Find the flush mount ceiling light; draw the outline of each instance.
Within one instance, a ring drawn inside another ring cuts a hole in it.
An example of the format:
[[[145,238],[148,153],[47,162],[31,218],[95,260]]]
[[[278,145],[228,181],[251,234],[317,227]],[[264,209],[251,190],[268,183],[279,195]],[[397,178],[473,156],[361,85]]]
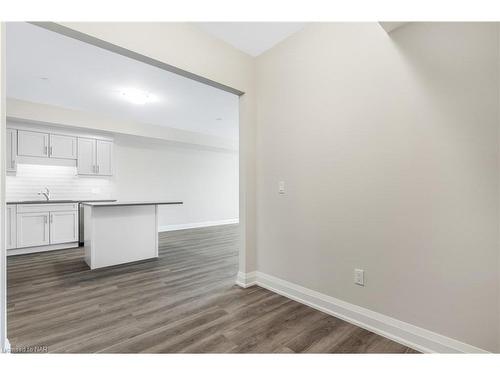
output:
[[[156,97],[150,93],[138,89],[130,88],[120,90],[121,97],[131,103],[138,105],[144,105],[144,104],[157,101]]]

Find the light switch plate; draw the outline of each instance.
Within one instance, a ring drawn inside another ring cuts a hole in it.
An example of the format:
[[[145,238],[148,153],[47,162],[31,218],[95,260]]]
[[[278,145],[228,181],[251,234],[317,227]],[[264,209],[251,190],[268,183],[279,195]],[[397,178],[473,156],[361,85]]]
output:
[[[355,269],[354,272],[354,283],[361,286],[364,286],[364,270],[360,269]]]
[[[285,194],[285,183],[284,181],[280,181],[279,184],[279,191],[278,189],[279,194]]]

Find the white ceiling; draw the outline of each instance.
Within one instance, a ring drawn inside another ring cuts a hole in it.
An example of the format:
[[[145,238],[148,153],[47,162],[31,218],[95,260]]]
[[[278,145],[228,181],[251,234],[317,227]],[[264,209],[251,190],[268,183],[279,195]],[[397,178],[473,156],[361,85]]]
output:
[[[238,96],[226,92],[105,50],[58,34],[27,23],[7,23],[6,30],[6,91],[8,97],[108,115],[116,118],[182,129],[221,137],[234,140],[238,138]],[[134,105],[124,100],[120,92],[123,88],[133,88],[148,92],[156,97],[158,101],[141,105]]]
[[[306,23],[290,22],[208,22],[206,23],[197,23],[198,27],[210,34],[222,40],[236,48],[254,57],[261,54],[304,27]]]

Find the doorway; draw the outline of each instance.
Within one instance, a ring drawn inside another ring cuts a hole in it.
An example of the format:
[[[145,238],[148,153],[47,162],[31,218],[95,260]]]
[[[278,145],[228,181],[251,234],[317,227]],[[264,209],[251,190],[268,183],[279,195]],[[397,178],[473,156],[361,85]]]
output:
[[[194,153],[198,154],[187,164],[196,165],[196,161],[205,163],[205,170],[214,172],[214,164],[221,165],[240,165],[239,156],[234,162],[234,152],[238,150],[238,139],[219,139],[216,134],[201,134],[204,136],[194,136],[190,133],[196,133],[196,123],[192,120],[193,127],[188,129],[163,129],[156,127],[153,121],[146,120],[142,121],[132,113],[128,113],[126,117],[134,117],[134,122],[141,122],[149,125],[141,129],[132,127],[130,123],[120,127],[119,121],[107,121],[105,125],[97,129],[88,125],[91,119],[87,117],[69,124],[64,121],[47,121],[47,118],[37,118],[26,115],[35,107],[40,112],[45,107],[53,104],[41,102],[32,97],[21,99],[22,93],[18,92],[10,102],[14,107],[13,115],[8,115],[8,127],[16,132],[17,138],[11,145],[19,146],[19,134],[21,134],[22,148],[30,150],[25,141],[29,132],[36,133],[46,133],[50,141],[51,136],[74,137],[78,138],[83,132],[86,136],[89,132],[98,131],[97,137],[105,137],[112,133],[113,141],[119,141],[120,155],[128,157],[126,165],[148,165],[144,168],[144,176],[155,183],[147,186],[154,192],[157,187],[156,195],[162,192],[155,165],[163,157],[170,159],[171,164],[160,162],[160,166],[166,168],[170,167],[175,168],[182,156],[169,154],[167,158],[163,154],[165,148],[176,149],[177,153],[185,155]],[[73,41],[84,42],[87,48],[98,48],[108,53],[112,53],[136,63],[146,64],[155,69],[171,74],[175,74],[188,81],[190,85],[202,85],[206,88],[215,89],[225,94],[235,96],[234,103],[238,106],[238,95],[243,95],[239,91],[166,65],[157,61],[88,36],[77,33],[55,24],[19,24],[14,26],[35,28],[39,31],[57,33],[57,37],[62,37]],[[22,163],[16,165],[17,169],[13,171],[16,175],[15,181],[10,181],[7,186],[19,188],[16,194],[20,194],[22,184],[45,183],[55,179],[61,179],[70,184],[78,175],[71,175],[75,167],[69,158],[55,162],[50,157],[42,161],[33,159],[40,156],[24,152],[22,156]],[[113,187],[118,184],[128,189],[120,192],[120,199],[130,199],[134,194],[134,185],[141,179],[132,172],[122,168],[119,174],[99,181],[96,176],[92,176],[93,186],[87,186],[87,193],[94,195],[109,195],[103,198],[111,198]],[[128,87],[123,87],[116,90],[115,95],[134,101],[155,100],[154,94]],[[184,228],[178,223],[174,221],[169,221],[173,216],[190,215],[179,211],[176,215],[171,212],[165,215],[164,220],[159,226],[167,230],[196,228]],[[45,75],[35,74],[36,85],[60,85],[61,83]],[[215,117],[210,112],[211,120],[216,125],[209,130],[216,128],[229,132],[235,129],[224,129],[224,124],[227,120],[225,115]],[[236,203],[237,208],[240,194],[237,187],[236,194],[232,191],[218,191],[222,197],[232,196]],[[232,235],[237,237],[236,242],[241,244],[242,230],[244,235],[244,228],[240,228]],[[219,153],[217,162],[208,160],[207,155],[215,152]],[[210,226],[209,220],[195,219],[194,224]],[[204,184],[201,188],[217,191],[217,185]],[[180,185],[173,188],[173,192],[179,192],[184,189]],[[232,176],[237,183],[239,171],[236,167],[236,176]],[[226,225],[236,224],[229,219],[226,219]],[[205,177],[209,180],[214,177],[209,172]],[[60,114],[60,119],[70,115],[68,113]],[[240,265],[243,250],[239,249]],[[71,103],[71,98],[67,96],[63,99]],[[68,109],[75,110],[74,106],[67,104]],[[212,201],[207,206],[214,206],[216,202]],[[11,152],[19,152],[11,146]],[[179,174],[184,173],[184,169],[180,168]],[[30,212],[21,212],[21,214],[33,214]],[[23,102],[31,102],[31,107]],[[39,215],[39,219],[44,220],[43,215]],[[199,188],[200,182],[194,182]],[[52,217],[49,211],[48,221]],[[113,69],[114,75],[119,70]],[[18,238],[17,234],[10,239]],[[189,183],[194,181],[186,178]],[[186,138],[188,132],[191,137]],[[236,107],[236,120],[238,111]],[[11,225],[8,230],[13,230]],[[41,148],[51,147],[48,145]],[[81,197],[77,199],[88,199]],[[231,178],[226,176],[226,180]],[[37,244],[36,246],[46,246]]]

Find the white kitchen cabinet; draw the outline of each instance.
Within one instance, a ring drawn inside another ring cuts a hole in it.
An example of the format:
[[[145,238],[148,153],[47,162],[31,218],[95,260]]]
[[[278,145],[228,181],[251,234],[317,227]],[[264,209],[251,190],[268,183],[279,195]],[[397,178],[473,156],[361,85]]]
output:
[[[17,231],[16,228],[17,224],[16,205],[6,205],[6,249],[13,249],[17,247],[17,240],[16,235]]]
[[[17,130],[8,128],[6,131],[6,172],[15,172],[17,168],[16,158],[17,154]]]
[[[10,205],[6,206],[8,210],[12,208],[14,211],[8,211],[9,216],[15,226],[8,227],[16,241],[9,249],[14,249],[30,247],[38,247],[48,245],[54,245],[68,243],[76,243],[78,240],[79,220],[77,203],[40,203],[38,204],[28,204]]]
[[[77,142],[75,137],[65,135],[51,134],[33,131],[19,130],[17,132],[18,144],[17,153],[19,156],[60,158],[63,159],[76,159],[77,155]]]
[[[64,129],[60,127],[17,123],[8,123],[6,146],[7,151],[6,160],[6,171],[15,173],[17,164],[21,163],[47,165],[76,166],[78,175],[89,176],[113,176],[113,139],[107,136]]]
[[[84,138],[78,137],[78,151],[77,166],[78,174],[87,175],[92,175],[96,173],[96,140],[89,138]]]
[[[72,159],[77,159],[77,138],[75,137],[63,135],[54,134],[50,134],[49,138],[50,140],[49,151],[49,155],[51,158]]]
[[[96,171],[98,175],[104,175],[108,176],[112,175],[112,167],[113,159],[112,161],[113,149],[113,143],[109,141],[97,140],[96,143],[97,144],[96,151],[96,165],[97,171]]]
[[[19,156],[41,157],[45,158],[49,157],[49,134],[40,132],[22,130],[18,130],[18,148],[17,152]]]
[[[113,142],[104,140],[88,138],[84,138],[78,137],[78,157],[77,161],[78,171],[79,175],[111,176],[113,171]]]
[[[50,244],[55,244],[73,242],[78,241],[78,211],[63,211],[61,212],[51,212],[49,217],[50,225]]]
[[[17,213],[17,248],[48,245],[50,243],[49,222],[49,212],[35,212],[33,213]]]

